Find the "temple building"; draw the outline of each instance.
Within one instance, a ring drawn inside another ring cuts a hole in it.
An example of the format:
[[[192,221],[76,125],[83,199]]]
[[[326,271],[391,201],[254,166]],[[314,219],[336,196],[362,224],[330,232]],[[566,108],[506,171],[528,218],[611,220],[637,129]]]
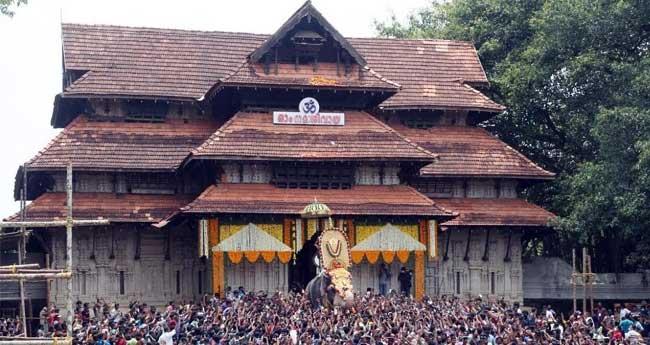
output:
[[[550,179],[554,176],[480,127],[481,123],[505,109],[481,93],[489,84],[472,43],[458,41],[344,37],[307,1],[272,35],[70,24],[62,24],[63,91],[55,97],[51,125],[63,131],[17,172],[15,198],[20,198],[22,186],[26,186],[26,220],[63,220],[66,215],[66,165],[73,165],[73,216],[77,219],[106,219],[110,225],[74,229],[73,244],[75,300],[92,301],[99,298],[124,304],[134,300],[161,305],[173,300],[198,300],[203,294],[222,293],[229,287],[268,291],[302,289],[315,274],[315,236],[327,225],[324,220],[304,219],[299,215],[308,204],[324,204],[331,209],[334,225],[344,230],[350,242],[354,285],[358,292],[378,287],[378,265],[385,262],[394,271],[391,288],[398,289],[397,272],[404,265],[413,270],[413,295],[483,296],[514,301],[523,301],[521,251],[524,236],[545,231],[553,214],[520,198],[519,191],[530,184]],[[28,251],[45,265],[65,267],[65,232],[63,228],[33,229]],[[63,304],[66,296],[65,281],[55,281],[29,292],[31,299]]]

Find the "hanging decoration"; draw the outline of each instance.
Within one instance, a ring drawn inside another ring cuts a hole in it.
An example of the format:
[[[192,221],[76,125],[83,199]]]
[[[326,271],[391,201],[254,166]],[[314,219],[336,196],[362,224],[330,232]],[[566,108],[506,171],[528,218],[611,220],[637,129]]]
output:
[[[279,260],[283,263],[288,263],[291,258],[292,252],[292,248],[277,239],[253,223],[249,223],[220,243],[212,248],[212,252],[226,252],[229,259],[233,264],[240,264],[244,256],[248,262],[253,263],[257,262],[261,256],[266,263],[271,263],[277,254]]]
[[[208,219],[200,219],[199,222],[198,231],[199,257],[205,257],[209,256],[209,240]]]
[[[224,281],[225,283],[224,276],[224,252],[213,252],[213,256],[212,265],[213,263],[212,271],[213,275],[212,279],[213,283],[213,292],[217,294],[221,297],[225,297],[224,294]]]
[[[435,220],[430,220],[429,223],[429,241],[428,245],[429,253],[429,259],[436,259],[438,256],[438,222]]]
[[[417,251],[426,251],[426,246],[415,239],[411,236],[392,224],[388,223],[364,239],[359,241],[358,244],[351,249],[354,264],[362,261],[364,257],[369,263],[373,264],[377,262],[380,253],[384,262],[392,263],[396,256],[400,262],[404,264],[408,262],[410,252]]]
[[[414,278],[415,282],[414,286],[415,290],[415,298],[420,299],[424,296],[425,286],[425,251],[415,251],[415,263]]]

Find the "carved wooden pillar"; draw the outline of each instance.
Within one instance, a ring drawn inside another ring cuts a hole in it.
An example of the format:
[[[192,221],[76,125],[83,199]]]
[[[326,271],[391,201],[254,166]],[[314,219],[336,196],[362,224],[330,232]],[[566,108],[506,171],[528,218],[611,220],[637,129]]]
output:
[[[170,259],[171,261],[171,233],[170,229],[167,229],[166,243],[165,246],[165,260],[169,261]]]
[[[484,261],[488,261],[489,259],[489,250],[490,232],[490,228],[487,228],[487,230],[485,242],[484,253],[482,259]]]
[[[109,258],[110,259],[112,260],[115,259],[115,253],[114,249],[115,243],[115,228],[113,227],[111,227],[111,241],[110,246],[111,244]]]
[[[135,251],[134,260],[140,260],[141,256],[141,246],[142,248],[141,242],[142,230],[140,226],[138,226],[138,228],[136,230],[136,234]]]
[[[98,233],[97,228],[93,227],[89,230],[93,232],[92,233],[91,238],[92,236],[92,244],[91,253],[89,259],[91,260],[95,260],[96,258],[96,251],[97,233]]]
[[[506,250],[506,254],[504,258],[504,262],[510,262],[511,260],[510,256],[511,248],[512,230],[509,230],[508,235],[507,245]]]
[[[469,261],[469,255],[471,239],[472,231],[472,227],[468,228],[468,234],[465,253],[463,260],[465,261]]]
[[[445,250],[443,260],[446,261],[449,259],[448,254],[450,241],[451,233],[451,229],[447,229],[446,232],[446,239]]]

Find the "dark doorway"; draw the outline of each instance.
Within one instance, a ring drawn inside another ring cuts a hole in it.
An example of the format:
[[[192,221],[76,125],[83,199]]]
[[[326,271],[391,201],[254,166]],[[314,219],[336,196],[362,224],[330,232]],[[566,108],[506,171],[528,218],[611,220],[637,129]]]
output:
[[[316,242],[320,233],[318,232],[304,243],[302,250],[296,253],[295,265],[290,265],[290,289],[293,291],[302,291],[312,278],[313,279],[316,275],[317,271],[314,258],[317,254]]]

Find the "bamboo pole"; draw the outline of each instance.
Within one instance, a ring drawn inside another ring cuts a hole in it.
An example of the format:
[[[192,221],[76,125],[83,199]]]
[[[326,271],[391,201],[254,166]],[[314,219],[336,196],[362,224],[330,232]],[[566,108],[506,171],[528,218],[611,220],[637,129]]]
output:
[[[24,279],[19,279],[20,299],[20,311],[22,323],[22,331],[25,336],[27,335],[26,308],[25,310],[25,292]],[[18,242],[18,264],[21,265],[23,264],[23,258],[26,254],[26,229],[23,225],[20,229],[20,238]],[[25,182],[25,174],[23,177],[23,187],[21,190],[21,221],[25,220],[26,197]],[[23,165],[23,173],[25,173],[24,167]]]
[[[572,291],[573,309],[573,313],[575,314],[577,310],[576,289],[576,253],[575,249],[576,248],[572,249],[572,272],[571,279]]]
[[[39,264],[38,263],[34,263],[32,264],[28,264],[12,265],[0,266],[0,270],[26,269],[39,268]]]
[[[72,333],[73,314],[74,316],[72,297],[72,290],[73,286],[71,277],[72,267],[72,230],[73,226],[72,209],[73,206],[72,201],[73,186],[72,185],[73,178],[72,177],[72,163],[69,163],[67,167],[66,191],[67,193],[67,207],[66,230],[66,250],[67,254],[66,269],[70,275],[70,279],[67,280],[67,318],[66,322],[67,326],[67,335],[71,337]]]
[[[582,305],[583,309],[583,313],[586,312],[587,306],[587,285],[586,281],[587,277],[586,273],[587,265],[587,248],[583,246],[582,251],[582,272],[583,294],[583,301]]]
[[[63,269],[0,269],[0,274],[17,273],[60,273],[67,272]]]
[[[590,305],[591,309],[590,310],[592,314],[594,311],[594,298],[593,285],[595,280],[595,276],[592,271],[592,257],[590,254],[588,257],[588,264],[589,284],[589,291]]]
[[[6,339],[0,338],[0,345],[72,345],[72,338],[24,338],[20,339],[16,338],[12,339]]]
[[[21,279],[28,280],[58,279],[59,278],[64,279],[71,278],[71,272],[61,272],[59,273],[0,273],[0,281],[7,281],[16,280],[20,281]]]
[[[14,232],[4,233],[0,233],[0,240],[13,238],[14,237],[22,237],[23,234],[22,231],[16,231]],[[25,234],[27,235],[31,234],[31,231],[26,231]]]
[[[33,228],[62,227],[67,226],[67,221],[27,221],[23,222],[19,221],[13,221],[9,222],[0,222],[0,228],[18,228],[22,226]],[[75,226],[109,225],[109,220],[101,219],[95,220],[73,220],[72,223]]]

